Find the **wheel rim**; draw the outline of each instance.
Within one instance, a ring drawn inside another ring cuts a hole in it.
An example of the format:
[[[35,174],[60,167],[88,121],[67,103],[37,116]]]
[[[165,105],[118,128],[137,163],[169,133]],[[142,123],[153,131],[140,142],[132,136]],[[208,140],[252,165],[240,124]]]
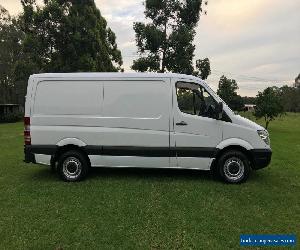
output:
[[[229,180],[234,181],[238,180],[243,177],[245,169],[244,164],[242,160],[236,157],[232,157],[228,159],[227,159],[224,165],[224,173],[225,175]]]
[[[78,178],[81,173],[82,169],[82,166],[81,161],[74,157],[69,157],[65,159],[63,163],[63,173],[66,177],[66,178],[70,179],[74,179]]]

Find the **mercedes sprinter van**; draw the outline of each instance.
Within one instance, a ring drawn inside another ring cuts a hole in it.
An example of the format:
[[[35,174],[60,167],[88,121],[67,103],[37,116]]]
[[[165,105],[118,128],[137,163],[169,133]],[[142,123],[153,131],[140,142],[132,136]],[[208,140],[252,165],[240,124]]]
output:
[[[49,165],[58,172],[62,179],[66,181],[79,181],[86,176],[90,167],[129,167],[152,168],[172,168],[209,170],[223,178],[225,182],[238,183],[246,180],[251,170],[259,169],[267,166],[271,159],[271,150],[268,132],[262,127],[251,121],[235,114],[214,92],[203,80],[189,75],[173,74],[133,73],[48,73],[33,75],[29,78],[25,107],[24,128],[24,142],[25,162]]]

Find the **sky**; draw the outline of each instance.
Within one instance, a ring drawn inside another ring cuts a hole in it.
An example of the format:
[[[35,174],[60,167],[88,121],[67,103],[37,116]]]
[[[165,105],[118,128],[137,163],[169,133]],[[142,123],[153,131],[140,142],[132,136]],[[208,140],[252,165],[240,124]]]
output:
[[[213,89],[217,89],[219,79],[223,75],[236,80],[239,87],[238,93],[244,96],[254,96],[268,86],[292,85],[296,77],[300,72],[300,0],[208,0],[208,6],[203,7],[207,11],[207,15],[202,15],[196,30],[196,36],[194,42],[196,46],[195,59],[201,59],[206,57],[210,59],[212,72],[207,81]],[[133,61],[137,56],[137,49],[135,45],[135,37],[132,24],[137,21],[144,21],[144,7],[141,0],[94,0],[97,6],[116,35],[118,45],[122,52],[125,71],[129,71]],[[4,7],[13,15],[18,14],[22,10],[20,0],[0,0],[0,4]]]

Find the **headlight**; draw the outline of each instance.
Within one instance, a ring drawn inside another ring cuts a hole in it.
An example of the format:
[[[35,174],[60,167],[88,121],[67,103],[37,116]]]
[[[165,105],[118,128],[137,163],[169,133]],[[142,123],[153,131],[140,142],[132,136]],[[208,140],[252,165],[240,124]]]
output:
[[[258,130],[258,132],[257,130],[258,134],[263,141],[268,145],[270,145],[270,141],[268,132],[265,130]]]

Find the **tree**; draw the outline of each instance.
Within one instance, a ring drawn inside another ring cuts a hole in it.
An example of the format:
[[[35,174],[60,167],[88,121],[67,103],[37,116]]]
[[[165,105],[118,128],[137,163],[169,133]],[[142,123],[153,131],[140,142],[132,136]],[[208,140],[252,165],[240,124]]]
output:
[[[44,0],[43,6],[39,7],[35,0],[21,0],[23,11],[16,19],[11,19],[10,34],[15,35],[15,41],[10,37],[5,40],[9,42],[0,47],[0,54],[5,53],[13,55],[17,55],[15,60],[3,60],[11,62],[8,68],[12,71],[13,81],[15,88],[14,92],[18,94],[21,98],[18,102],[23,104],[29,75],[34,73],[49,72],[109,71],[121,71],[122,61],[121,53],[116,44],[116,37],[112,30],[107,26],[106,20],[102,17],[93,0]],[[16,53],[7,52],[9,47],[10,45]],[[0,71],[6,69],[2,66]],[[5,57],[1,56],[0,61]],[[1,11],[2,15],[6,12]]]
[[[238,86],[235,80],[234,79],[230,79],[223,75],[220,79],[219,82],[217,93],[228,105],[231,109],[236,110],[242,110],[244,104],[243,101],[242,97],[237,94]]]
[[[15,75],[14,73],[15,65],[19,57],[21,49],[21,42],[23,35],[19,28],[18,21],[14,18],[10,16],[7,10],[0,5],[0,103],[10,103],[17,102],[17,98],[13,94],[15,91]]]
[[[243,97],[242,97],[244,105],[245,104],[255,104],[256,102],[256,97],[252,97],[245,96]]]
[[[300,88],[298,87],[290,87],[286,85],[285,85],[279,89],[279,93],[282,105],[285,112],[300,112]]]
[[[280,90],[276,87],[267,87],[263,92],[259,92],[256,98],[256,105],[254,114],[257,119],[260,118],[264,118],[265,122],[265,128],[267,129],[270,122],[280,115],[284,113],[284,112],[280,97]]]
[[[198,59],[196,62],[196,72],[195,70],[194,75],[198,76],[202,79],[204,80],[208,78],[208,77],[211,73],[210,62],[208,58],[202,59],[204,60]]]
[[[299,75],[295,78],[295,82],[294,86],[297,88],[300,88],[300,72]]]
[[[242,111],[244,108],[244,103],[243,99],[240,95],[236,94],[235,94],[232,99],[230,103],[230,106],[233,110],[238,111]]]
[[[22,0],[24,12],[22,19],[23,21],[23,29],[25,33],[24,46],[24,50],[30,54],[29,56],[36,64],[40,66],[40,71],[68,72],[75,71],[119,71],[122,64],[121,52],[117,49],[116,37],[112,30],[108,28],[105,19],[102,17],[93,0],[44,0],[44,6],[41,8],[37,6],[35,0]]]
[[[148,20],[144,23],[140,22],[136,22],[133,27],[136,34],[136,42],[140,56],[138,59],[133,61],[132,69],[140,72],[148,71],[165,72],[167,71],[188,74],[194,74],[193,60],[195,47],[192,43],[195,35],[195,29],[200,17],[202,0],[145,0],[145,15]],[[207,64],[210,61],[205,60],[205,71],[202,66],[202,62],[199,62],[199,69],[205,78],[208,73]]]

